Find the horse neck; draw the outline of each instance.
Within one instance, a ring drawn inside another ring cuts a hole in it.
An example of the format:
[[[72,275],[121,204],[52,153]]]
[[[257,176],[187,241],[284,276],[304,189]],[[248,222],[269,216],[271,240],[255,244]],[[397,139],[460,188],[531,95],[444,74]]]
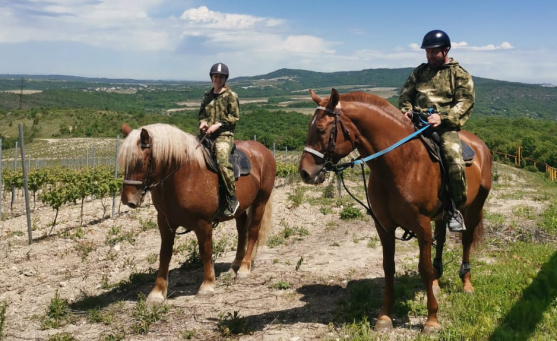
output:
[[[348,117],[357,131],[355,135],[356,141],[356,148],[362,157],[368,156],[386,149],[415,132],[410,125],[406,124],[397,117],[393,116],[397,113],[388,112],[379,108],[370,108],[366,106],[359,107],[354,107],[354,110],[346,111]],[[391,153],[395,156],[397,148],[381,157],[388,159]]]

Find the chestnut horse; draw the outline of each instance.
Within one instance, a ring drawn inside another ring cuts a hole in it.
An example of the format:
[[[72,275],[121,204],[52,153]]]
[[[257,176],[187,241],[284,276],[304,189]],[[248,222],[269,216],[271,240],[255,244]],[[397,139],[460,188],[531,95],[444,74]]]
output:
[[[310,89],[311,97],[318,106],[310,123],[306,146],[299,165],[299,172],[304,182],[314,184],[322,183],[325,179],[325,173],[356,148],[363,158],[379,152],[380,156],[366,161],[371,170],[367,194],[383,250],[383,267],[385,275],[385,287],[382,307],[376,323],[376,330],[392,330],[392,310],[394,305],[395,243],[395,231],[399,226],[415,234],[420,247],[419,272],[426,289],[428,315],[423,332],[428,333],[441,329],[437,317],[438,304],[434,295],[440,290],[438,280],[442,273],[442,253],[446,235],[446,229],[442,219],[443,210],[439,196],[442,183],[440,165],[430,157],[422,141],[416,137],[386,153],[380,153],[414,133],[415,129],[399,110],[384,99],[374,95],[356,92],[341,95],[333,88],[330,97],[322,100]],[[491,171],[492,159],[489,149],[479,138],[470,132],[460,131],[460,137],[473,148],[476,154],[472,164],[465,169],[468,186],[467,201],[461,211],[465,219],[466,231],[462,233],[463,256],[460,274],[465,292],[472,292],[469,258],[472,243],[478,241],[483,230],[482,209],[491,187]],[[435,222],[436,255],[432,266],[431,251],[433,240],[431,221]]]
[[[180,226],[195,233],[197,238],[204,271],[202,284],[197,292],[197,296],[212,295],[215,289],[215,275],[212,258],[213,217],[218,207],[218,181],[217,174],[207,169],[203,154],[203,148],[196,137],[171,125],[163,124],[152,124],[133,131],[126,125],[122,125],[122,132],[126,137],[119,151],[118,166],[125,171],[121,200],[130,207],[135,208],[141,204],[147,191],[151,191],[152,201],[157,211],[157,220],[161,238],[160,261],[155,284],[147,299],[149,303],[161,303],[166,299],[168,283],[169,264],[171,259],[176,231]],[[276,170],[275,160],[271,152],[263,145],[254,141],[236,141],[237,148],[245,152],[251,163],[251,171],[249,175],[241,176],[236,183],[240,205],[235,216],[238,239],[236,255],[230,267],[237,272],[237,278],[248,277],[257,247],[265,238],[272,226],[272,203],[270,199],[274,185]]]

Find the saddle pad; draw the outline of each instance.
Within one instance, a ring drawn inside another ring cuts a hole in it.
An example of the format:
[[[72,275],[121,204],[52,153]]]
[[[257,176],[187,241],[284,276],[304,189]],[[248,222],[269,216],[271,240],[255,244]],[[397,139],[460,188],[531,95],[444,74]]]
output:
[[[422,134],[420,137],[423,143],[425,144],[426,148],[430,154],[436,161],[440,162],[440,147],[438,143],[437,143],[431,138]],[[475,152],[466,142],[461,139],[460,141],[461,145],[463,159],[466,165],[467,166],[471,165],[475,156]]]
[[[251,170],[251,164],[247,156],[243,151],[239,149],[234,145],[232,153],[230,154],[229,161],[232,165],[234,170],[234,176],[236,180],[241,176],[250,174]],[[207,167],[211,172],[218,173],[216,161],[212,156],[211,152],[207,147],[203,146],[204,148],[204,155]]]

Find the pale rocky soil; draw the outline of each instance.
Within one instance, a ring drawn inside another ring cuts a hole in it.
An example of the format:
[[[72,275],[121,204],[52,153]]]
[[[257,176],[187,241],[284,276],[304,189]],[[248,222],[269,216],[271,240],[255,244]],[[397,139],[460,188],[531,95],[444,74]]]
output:
[[[110,218],[112,199],[87,201],[85,205],[84,226],[79,226],[79,205],[63,207],[51,237],[47,236],[55,213],[50,207],[39,206],[31,215],[33,243],[28,245],[27,225],[22,200],[17,201],[13,217],[9,210],[10,194],[5,192],[2,202],[4,219],[0,224],[0,304],[8,303],[3,333],[6,340],[46,340],[59,333],[67,333],[77,340],[184,340],[188,335],[195,340],[228,339],[218,330],[219,322],[236,312],[243,318],[251,333],[229,338],[244,340],[334,340],[340,337],[339,326],[343,324],[341,301],[350,299],[350,289],[359,284],[371,284],[381,296],[383,279],[381,246],[370,219],[344,221],[339,218],[340,207],[331,207],[333,213],[321,214],[319,205],[313,206],[306,200],[297,208],[289,198],[301,184],[278,184],[274,192],[274,228],[269,237],[280,236],[287,227],[295,232],[280,245],[261,247],[250,278],[236,282],[228,269],[233,259],[236,236],[235,228],[230,222],[219,225],[214,232],[214,243],[226,243],[225,251],[216,256],[217,293],[211,298],[197,298],[195,294],[201,282],[202,268],[182,266],[191,254],[183,250],[195,240],[194,234],[177,236],[171,265],[169,295],[164,320],[152,323],[146,336],[135,332],[136,320],[133,315],[138,303],[138,294],[148,295],[153,283],[152,273],[156,270],[160,239],[156,228],[142,231],[141,227],[155,219],[155,209],[149,205],[135,211],[123,206],[116,208],[116,218]],[[526,207],[535,215],[543,209],[543,203],[523,194],[520,198],[507,198],[521,179],[511,174],[500,178],[501,186],[495,186],[486,208],[488,213],[501,214],[511,219],[516,207]],[[70,316],[56,329],[41,329],[41,322],[57,292],[61,300],[67,300],[72,310]],[[397,274],[417,271],[418,248],[415,241],[397,243]],[[389,338],[411,340],[418,337],[425,315],[417,318],[399,317]],[[92,323],[82,305],[96,301],[105,316],[105,323]],[[308,187],[305,197],[321,197],[323,187]],[[458,237],[450,236],[447,247],[458,247]],[[118,237],[130,237],[111,246],[107,239]],[[108,205],[107,219],[102,219],[103,205]],[[287,284],[283,291],[277,288],[279,284]],[[458,280],[458,274],[444,274]]]

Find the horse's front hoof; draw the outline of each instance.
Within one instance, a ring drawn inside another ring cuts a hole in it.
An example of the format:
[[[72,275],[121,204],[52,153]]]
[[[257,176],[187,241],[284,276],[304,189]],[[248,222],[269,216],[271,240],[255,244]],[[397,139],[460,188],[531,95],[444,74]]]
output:
[[[422,331],[422,334],[427,335],[434,335],[438,333],[441,329],[441,325],[440,327],[439,323],[426,323]]]
[[[158,292],[151,292],[148,296],[146,300],[147,305],[150,306],[160,305],[164,304],[165,300],[164,294],[163,296],[162,293]]]
[[[375,325],[375,330],[378,332],[390,332],[393,328],[392,320],[385,316],[379,317]]]
[[[204,285],[202,285],[198,291],[196,295],[196,297],[205,298],[213,296],[215,292],[214,286]]]

